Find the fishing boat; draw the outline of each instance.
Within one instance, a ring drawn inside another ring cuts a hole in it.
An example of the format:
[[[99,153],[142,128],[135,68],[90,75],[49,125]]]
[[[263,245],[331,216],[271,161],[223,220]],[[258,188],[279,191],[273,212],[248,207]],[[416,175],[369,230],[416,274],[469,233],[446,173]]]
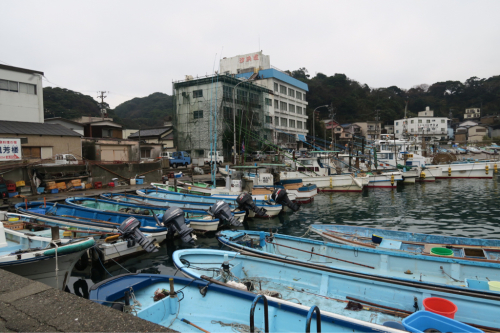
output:
[[[483,152],[479,149],[475,147],[469,146],[468,148],[469,152],[473,153],[474,154],[479,154]]]
[[[301,157],[290,161],[290,170],[280,171],[280,180],[283,181],[297,179],[301,179],[304,184],[313,184],[317,186],[318,192],[361,192],[368,183],[368,176],[351,172],[343,174],[337,174],[335,160],[332,154],[338,152],[334,151],[310,151],[311,157]]]
[[[309,332],[311,326],[319,332],[382,332],[397,333],[403,331],[350,317],[315,309],[288,301],[268,297],[204,281],[165,275],[137,274],[124,274],[101,282],[91,287],[89,299],[104,305],[124,308],[138,317],[180,332],[296,332],[300,331]]]
[[[392,309],[396,313],[411,313],[423,306],[423,301],[430,297],[439,297],[453,302],[458,308],[454,319],[463,322],[500,329],[500,317],[495,315],[500,305],[500,294],[491,292],[427,283],[367,274],[359,272],[317,265],[280,258],[270,258],[247,252],[241,253],[207,249],[193,249],[191,250],[179,250],[173,253],[173,263],[183,274],[191,278],[206,278],[210,282],[214,280],[227,283],[237,287],[254,289],[258,293],[263,293],[287,299],[297,298],[298,293],[304,294],[296,302],[308,306],[317,305],[327,311],[339,313],[346,307],[346,301],[353,301],[372,305],[379,308]],[[374,320],[379,324],[384,318],[375,319],[376,313],[357,312],[348,312],[349,316],[364,321]]]
[[[60,231],[60,238],[64,241],[90,236],[94,238],[95,244],[93,248],[89,249],[87,259],[90,258],[95,261],[101,260],[103,263],[111,259],[121,258],[141,252],[146,251],[139,243],[131,244],[129,238],[119,233],[116,228],[92,226],[59,219],[53,219],[49,216],[38,217],[36,216],[13,213],[5,213],[6,219],[4,225],[8,219],[18,220],[18,226],[15,231],[46,237],[51,237],[51,232],[50,227],[58,227]],[[144,235],[150,243],[158,244],[164,240],[167,232],[164,235],[160,234],[153,235],[149,233],[144,233]]]
[[[431,251],[436,248],[445,249],[450,251],[443,251],[449,253],[450,260],[457,261],[463,260],[498,263],[500,259],[500,240],[496,239],[479,239],[436,235],[396,231],[382,229],[363,227],[329,224],[315,224],[310,227],[310,231],[320,236],[326,241],[333,242],[355,246],[359,246],[387,251],[406,252],[412,254],[424,255],[434,257],[438,256]]]
[[[131,215],[115,212],[108,212],[90,209],[74,205],[67,205],[55,203],[36,202],[21,203],[15,204],[15,209],[20,213],[33,216],[42,217],[49,217],[54,220],[58,220],[67,221],[84,225],[96,226],[113,230],[117,228],[124,221]],[[156,219],[152,216],[134,216],[141,224],[139,230],[145,232],[160,236],[165,235],[166,237],[167,228],[158,225]],[[189,223],[187,219],[185,223]]]
[[[140,205],[136,203],[126,203],[100,199],[92,199],[84,197],[70,197],[64,201],[69,205],[73,205],[92,210],[101,211],[122,213],[128,216],[140,217],[145,216],[153,216],[155,213],[160,219],[166,211],[166,208],[157,208],[145,205]],[[190,227],[200,232],[215,231],[218,229],[220,223],[219,219],[215,219],[205,211],[199,210],[183,209],[185,218],[190,221]]]
[[[140,196],[144,196],[149,198],[164,199],[171,201],[175,201],[195,203],[204,203],[213,204],[220,200],[222,200],[230,205],[231,209],[237,209],[239,205],[236,201],[236,196],[223,196],[211,197],[180,193],[166,191],[159,189],[142,189],[135,192]],[[281,212],[283,206],[270,201],[257,200],[252,195],[255,205],[259,208],[264,208],[266,211],[265,215],[261,216],[255,216],[254,211],[249,211],[249,217],[271,217],[276,216]]]
[[[220,242],[236,250],[242,250],[272,257],[279,257],[313,264],[322,265],[369,274],[391,277],[413,281],[475,289],[488,290],[488,280],[500,281],[500,262],[496,261],[481,262],[472,260],[461,260],[457,257],[433,256],[422,254],[400,252],[387,250],[382,247],[374,248],[368,248],[360,247],[354,244],[346,245],[278,234],[272,234],[254,231],[227,231],[219,232],[217,236]]]
[[[199,210],[207,211],[209,209],[213,206],[213,204],[207,203],[195,203],[180,201],[163,199],[143,196],[138,195],[115,193],[105,193],[100,195],[100,197],[106,200],[110,200],[118,202],[122,202],[136,204],[158,208],[168,209],[170,207],[177,207],[182,209]],[[239,222],[243,223],[245,216],[245,211],[239,210],[236,208],[231,208],[232,212]]]
[[[20,224],[17,220],[12,223],[6,222],[0,222],[0,268],[21,276],[44,283],[54,288],[62,290],[65,288],[71,274],[72,269],[80,258],[96,242],[90,237],[76,240],[72,239],[68,240],[56,239],[49,237],[39,236],[32,233],[27,234],[13,229],[18,228]]]
[[[497,165],[498,162],[465,162],[455,162],[447,164],[440,164],[434,165],[440,167],[442,172],[441,175],[436,177],[436,179],[464,178],[475,179],[493,179],[494,170],[494,165]]]

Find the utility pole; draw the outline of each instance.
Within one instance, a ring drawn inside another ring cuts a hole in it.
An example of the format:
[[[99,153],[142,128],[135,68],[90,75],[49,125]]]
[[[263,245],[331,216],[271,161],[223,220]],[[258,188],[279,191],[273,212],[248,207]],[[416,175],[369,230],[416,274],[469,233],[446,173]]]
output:
[[[101,99],[100,108],[101,106],[101,114],[104,119],[104,115],[108,116],[107,115],[106,110],[104,107],[104,98],[108,97],[104,94],[110,92],[102,91],[98,91],[98,94],[101,94],[96,97]]]
[[[379,114],[380,110],[375,110],[376,114],[375,123],[375,138],[373,139],[377,140],[378,133],[379,129],[378,122],[380,118],[379,119]]]
[[[335,111],[335,107],[332,106],[334,105],[330,105],[329,109],[332,122],[331,125],[331,143],[332,141],[331,148],[332,146],[331,150],[333,151],[335,150],[334,141],[335,140],[336,142],[336,136],[334,139],[334,118],[336,114]]]

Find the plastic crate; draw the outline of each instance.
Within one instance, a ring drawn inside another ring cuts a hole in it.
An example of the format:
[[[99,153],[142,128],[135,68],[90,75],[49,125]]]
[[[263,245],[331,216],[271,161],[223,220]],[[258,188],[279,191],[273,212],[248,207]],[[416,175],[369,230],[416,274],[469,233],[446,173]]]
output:
[[[74,186],[73,188],[76,190],[80,190],[84,188],[81,186]]]
[[[25,186],[25,181],[17,181],[16,183],[16,187],[21,187]]]
[[[37,193],[44,193],[45,189],[45,187],[38,187],[37,189]]]
[[[8,192],[16,192],[16,185],[13,183],[9,183],[8,182],[7,187]]]
[[[9,192],[8,194],[9,198],[11,198],[19,194],[17,193],[19,192]]]
[[[141,185],[144,184],[144,179],[140,178],[136,178],[136,183],[137,185]]]
[[[58,193],[59,191],[59,189],[53,189],[52,188],[51,193]]]
[[[443,332],[460,332],[479,333],[483,333],[483,331],[471,326],[462,323],[453,319],[430,312],[421,310],[407,317],[402,321],[404,326],[408,331],[416,333],[422,333],[427,330],[431,328]]]
[[[94,182],[94,188],[97,189],[102,188],[102,182]]]
[[[108,187],[115,187],[115,183],[114,182],[110,182],[106,185],[108,185]]]

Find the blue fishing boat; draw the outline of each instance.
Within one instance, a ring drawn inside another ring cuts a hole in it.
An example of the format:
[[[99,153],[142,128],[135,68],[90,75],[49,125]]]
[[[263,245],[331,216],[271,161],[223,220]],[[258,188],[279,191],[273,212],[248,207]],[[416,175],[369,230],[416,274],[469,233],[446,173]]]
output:
[[[443,256],[428,256],[399,252],[388,251],[381,249],[365,248],[285,235],[253,231],[232,231],[228,230],[217,233],[218,240],[223,244],[233,249],[246,251],[270,257],[284,258],[316,265],[321,265],[370,274],[405,279],[409,281],[431,283],[448,286],[477,289],[489,291],[489,281],[500,281],[500,262],[482,262],[462,260]]]
[[[456,259],[486,262],[498,262],[500,259],[500,240],[496,239],[481,239],[425,234],[363,227],[329,224],[314,224],[309,228],[312,232],[320,236],[326,241],[389,251],[404,252],[429,256],[437,256],[445,254]]]
[[[36,202],[20,203],[15,205],[16,210],[21,213],[41,217],[48,216],[52,219],[56,220],[69,221],[84,225],[96,226],[106,228],[110,230],[114,230],[126,220],[131,215],[117,212],[108,212],[90,209],[73,205],[68,205],[56,203],[46,203]],[[136,216],[136,219],[141,223],[140,231],[153,234],[166,232],[167,228],[158,225],[156,219],[152,216]],[[185,223],[189,223],[187,219]]]
[[[143,189],[135,191],[138,195],[153,198],[165,199],[169,201],[176,201],[183,202],[213,204],[220,200],[222,200],[228,204],[231,209],[240,209],[236,199],[232,197],[218,196],[217,198],[213,197],[181,193],[171,192],[160,189]],[[257,200],[253,200],[253,202],[257,208],[265,209],[266,211],[264,215],[257,217],[270,217],[278,215],[282,210],[282,205],[269,201]],[[255,213],[251,210],[249,212],[249,217],[254,217]]]
[[[72,239],[55,239],[34,234],[27,234],[23,232],[10,229],[13,228],[19,229],[20,224],[18,220],[11,218],[11,221],[0,222],[0,268],[21,276],[44,283],[54,288],[62,290],[65,288],[72,270],[75,265],[80,258],[90,247],[94,246],[94,240],[90,237],[76,240]]]
[[[128,216],[140,217],[145,216],[153,216],[155,213],[160,219],[168,208],[163,207],[159,208],[135,203],[126,203],[101,199],[94,199],[83,197],[72,197],[65,200],[67,204],[85,208],[93,210],[122,213]],[[183,209],[185,218],[190,221],[190,227],[198,231],[204,232],[217,230],[220,223],[220,219],[215,219],[205,211],[197,210]]]
[[[58,227],[60,231],[60,238],[66,241],[83,237],[89,236],[93,237],[96,243],[93,250],[92,248],[89,252],[92,258],[104,262],[110,259],[131,255],[145,250],[139,243],[131,244],[129,235],[125,235],[121,233],[115,228],[93,226],[60,219],[52,219],[51,216],[36,216],[13,213],[5,213],[6,220],[14,220],[18,225],[15,231],[43,237],[51,237],[51,232],[50,227]],[[168,232],[164,231],[163,233],[155,233],[154,235],[149,233],[144,233],[144,237],[150,242],[160,243],[165,240]]]
[[[257,293],[271,294],[275,298],[287,299],[308,306],[316,305],[326,310],[348,315],[358,320],[381,322],[387,318],[382,315],[376,320],[377,315],[360,311],[346,312],[346,301],[368,304],[378,308],[393,310],[392,315],[410,314],[423,307],[423,301],[430,297],[439,297],[454,303],[458,308],[454,318],[463,323],[483,326],[497,330],[500,326],[500,317],[496,316],[500,302],[500,295],[495,293],[471,290],[449,286],[439,286],[435,284],[409,281],[402,279],[379,276],[311,264],[279,258],[269,258],[247,252],[245,254],[233,252],[207,249],[193,249],[191,250],[179,250],[173,253],[174,264],[182,273],[191,278],[206,278],[209,282],[216,281],[237,287],[253,289]],[[363,305],[358,305],[353,308],[361,309]]]
[[[268,299],[262,295],[257,296],[252,293],[198,280],[162,275],[138,274],[125,274],[108,279],[91,287],[89,299],[99,303],[117,308],[121,307],[133,311],[138,317],[180,332],[295,332],[315,330],[326,332],[381,332],[402,333],[399,330],[332,313],[326,312],[276,299]]]
[[[207,211],[214,204],[206,203],[196,203],[163,199],[143,196],[129,194],[113,193],[105,193],[100,195],[103,199],[107,200],[111,200],[115,201],[142,205],[151,206],[158,208],[168,209],[170,207],[177,207],[182,209],[201,210]],[[239,210],[236,208],[231,208],[232,212],[239,222],[243,223],[245,216],[245,211]]]

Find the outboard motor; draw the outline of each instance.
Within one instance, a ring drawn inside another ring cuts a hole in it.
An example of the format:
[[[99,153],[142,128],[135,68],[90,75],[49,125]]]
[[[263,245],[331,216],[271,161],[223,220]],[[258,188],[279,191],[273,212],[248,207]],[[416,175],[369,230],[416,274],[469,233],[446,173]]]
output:
[[[285,189],[278,188],[273,191],[271,198],[272,199],[278,204],[285,205],[291,209],[294,212],[298,211],[300,207],[299,205],[290,201],[288,197]]]
[[[242,225],[238,220],[232,213],[229,206],[226,202],[222,201],[218,201],[212,206],[208,209],[208,213],[218,219],[222,221],[228,222],[230,225],[235,226],[240,226]]]
[[[177,232],[183,242],[189,244],[194,245],[194,240],[192,236],[193,229],[186,226],[185,221],[184,212],[179,208],[169,208],[163,215],[162,222],[163,226],[167,227],[169,231],[172,235]]]
[[[251,195],[248,193],[243,192],[239,195],[236,200],[238,204],[239,209],[241,209],[247,211],[251,210],[256,213],[255,214],[259,216],[263,216],[266,214],[267,210],[263,208],[258,208],[253,201]]]
[[[128,217],[117,229],[124,239],[127,239],[129,247],[133,246],[137,243],[142,246],[145,251],[150,253],[159,251],[154,244],[155,239],[149,240],[145,236],[139,229],[141,225],[140,221],[133,217]]]

